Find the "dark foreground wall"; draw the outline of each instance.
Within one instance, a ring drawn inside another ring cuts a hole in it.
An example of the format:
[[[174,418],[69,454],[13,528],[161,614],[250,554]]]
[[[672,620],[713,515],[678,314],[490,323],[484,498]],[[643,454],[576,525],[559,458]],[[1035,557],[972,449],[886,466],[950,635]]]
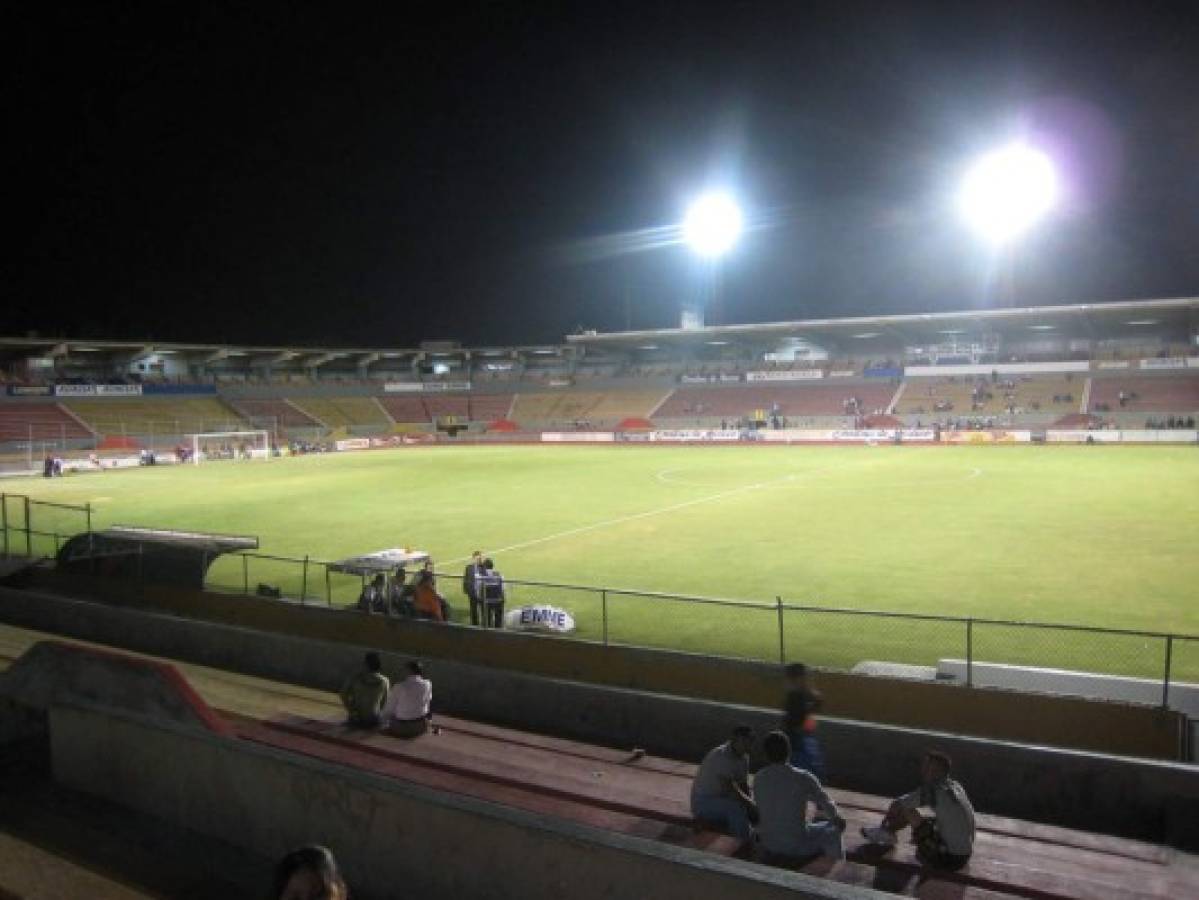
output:
[[[252,744],[118,712],[59,705],[50,710],[52,763],[56,780],[69,787],[102,796],[201,833],[222,837],[236,835],[239,844],[272,859],[303,843],[318,842],[334,847],[356,895],[379,897],[410,896],[544,900],[653,896],[657,900],[878,900],[891,895],[555,820],[469,798],[448,794]]]
[[[1192,766],[985,740],[830,717],[820,726],[829,759],[829,782],[837,787],[891,796],[912,788],[918,779],[918,755],[929,745],[945,749],[954,757],[958,774],[981,811],[1165,843],[1193,852],[1199,851],[1199,771]],[[694,761],[724,737],[733,723],[746,722],[764,731],[778,724],[774,710],[529,675],[442,659],[429,660],[429,673],[434,683],[435,708],[448,713],[624,748],[637,746],[661,754]],[[364,648],[203,622],[0,588],[0,618],[8,622],[333,692],[358,665]],[[397,673],[407,656],[384,653],[385,670]]]

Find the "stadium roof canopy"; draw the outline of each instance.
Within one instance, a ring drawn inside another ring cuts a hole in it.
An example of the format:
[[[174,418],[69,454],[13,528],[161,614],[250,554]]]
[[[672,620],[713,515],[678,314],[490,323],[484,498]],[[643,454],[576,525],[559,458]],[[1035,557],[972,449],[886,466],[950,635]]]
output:
[[[571,334],[566,340],[572,344],[623,350],[691,347],[706,344],[762,343],[775,339],[799,338],[816,344],[849,347],[873,340],[894,345],[944,342],[947,337],[992,334],[1009,339],[1028,339],[1040,333],[1092,339],[1115,338],[1135,335],[1190,334],[1199,330],[1199,298],[1166,299],[917,314],[802,320],[757,324],[707,326],[699,329],[662,329],[606,333]]]

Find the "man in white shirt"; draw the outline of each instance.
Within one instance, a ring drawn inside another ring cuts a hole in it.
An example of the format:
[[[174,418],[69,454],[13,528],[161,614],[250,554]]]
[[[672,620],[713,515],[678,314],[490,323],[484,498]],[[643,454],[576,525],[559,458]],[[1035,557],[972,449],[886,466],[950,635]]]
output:
[[[765,737],[762,748],[768,764],[755,774],[753,792],[759,815],[757,829],[764,862],[783,862],[823,855],[836,859],[844,859],[844,852],[841,835],[846,825],[835,804],[813,774],[788,764],[792,745],[783,731],[773,731]],[[826,821],[808,821],[808,803],[815,806],[825,816]]]
[[[756,817],[756,810],[748,788],[748,756],[754,737],[751,727],[741,725],[736,727],[728,741],[708,752],[699,767],[691,788],[691,811],[695,818],[727,831],[742,840],[748,840],[752,837],[751,819]]]
[[[407,664],[407,677],[396,682],[391,688],[380,714],[386,732],[394,736],[406,738],[415,738],[427,732],[432,715],[431,710],[432,683],[423,677],[423,667],[419,661],[413,660]]]
[[[949,777],[952,763],[946,754],[935,751],[927,751],[922,764],[922,787],[894,800],[880,826],[862,829],[862,834],[869,842],[888,847],[895,846],[897,832],[908,826],[913,827],[913,837],[921,861],[940,868],[959,869],[969,861],[976,833],[974,810],[961,785]],[[927,819],[918,811],[922,808],[932,809],[933,817]]]

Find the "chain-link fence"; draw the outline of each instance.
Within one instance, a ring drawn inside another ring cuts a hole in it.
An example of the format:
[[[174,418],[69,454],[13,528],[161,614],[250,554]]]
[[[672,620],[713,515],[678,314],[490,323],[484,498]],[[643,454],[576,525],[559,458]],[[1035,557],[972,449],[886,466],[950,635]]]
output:
[[[956,617],[803,606],[784,602],[766,603],[509,579],[505,579],[506,611],[534,605],[560,607],[572,615],[576,628],[567,638],[779,663],[801,660],[821,668],[948,680],[969,685],[991,685],[1103,696],[1104,687],[1085,680],[1107,675],[1127,679],[1128,700],[1168,703],[1171,684],[1199,682],[1199,636]],[[205,574],[206,589],[346,608],[354,607],[367,582],[366,576],[337,572],[335,563],[306,557],[287,557],[248,551],[218,555]],[[25,496],[0,494],[0,527],[5,555],[53,556],[69,536],[91,533],[91,507],[35,501]],[[470,624],[470,606],[461,588],[461,573],[437,573],[437,589],[452,605],[452,622]],[[145,579],[142,567],[126,569]]]

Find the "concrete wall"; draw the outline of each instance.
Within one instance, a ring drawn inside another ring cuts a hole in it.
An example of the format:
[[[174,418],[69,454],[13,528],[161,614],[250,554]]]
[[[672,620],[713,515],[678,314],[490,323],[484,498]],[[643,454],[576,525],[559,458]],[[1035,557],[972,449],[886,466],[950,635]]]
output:
[[[221,622],[277,633],[471,662],[530,674],[756,706],[777,707],[782,701],[783,686],[778,665],[558,638],[391,619],[311,606],[304,608],[260,598],[152,588],[142,591],[126,583],[46,572],[38,576],[44,584],[69,591],[72,596],[94,596],[109,603],[160,610],[207,621]],[[828,715],[1003,740],[1158,759],[1183,759],[1185,720],[1178,713],[1137,705],[1004,690],[967,689],[957,685],[889,679],[829,671],[818,676]]]
[[[236,740],[200,734],[136,717],[76,707],[55,707],[50,714],[53,771],[57,781],[214,837],[236,835],[240,845],[274,859],[301,843],[320,842],[333,848],[356,897],[418,896],[539,900],[654,896],[658,900],[725,900],[732,895],[745,900],[868,900],[889,895],[646,840],[604,832],[364,773]]]
[[[828,717],[821,724],[832,786],[890,796],[910,789],[918,780],[918,757],[929,745],[945,749],[956,761],[956,770],[981,811],[1091,830],[1101,830],[1199,851],[1199,771],[1190,766],[1000,742]],[[727,734],[733,724],[743,721],[763,731],[777,726],[779,714],[773,709],[548,678],[424,655],[434,686],[434,708],[443,712],[622,748],[642,747],[654,753],[695,761]],[[263,632],[47,596],[0,590],[0,619],[29,627],[42,628],[221,668],[332,691],[359,665],[364,647]],[[397,673],[408,654],[384,651],[385,672]]]

